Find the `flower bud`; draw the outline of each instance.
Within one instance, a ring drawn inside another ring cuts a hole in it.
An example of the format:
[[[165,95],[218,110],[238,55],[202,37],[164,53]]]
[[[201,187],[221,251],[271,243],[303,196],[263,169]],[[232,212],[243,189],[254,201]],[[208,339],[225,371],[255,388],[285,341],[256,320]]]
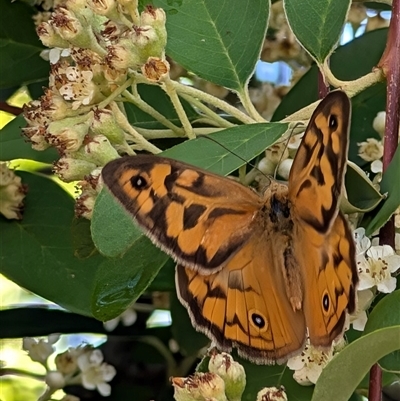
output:
[[[224,353],[218,353],[211,355],[209,363],[209,371],[218,375],[224,380],[225,384],[225,391],[227,398],[231,401],[237,400],[240,401],[244,390],[246,385],[246,376],[245,371],[242,365],[235,361],[233,359],[229,354],[222,352]]]
[[[27,187],[21,183],[21,178],[15,174],[12,170],[9,169],[6,163],[0,163],[0,214],[3,214],[6,219],[22,219],[23,200],[27,192]]]
[[[111,144],[109,140],[103,135],[95,135],[86,142],[85,146],[80,149],[74,155],[81,160],[85,160],[98,166],[103,166],[110,161],[120,157],[115,148]]]
[[[118,124],[111,110],[105,109],[98,109],[94,111],[94,118],[91,126],[91,130],[96,134],[103,135],[109,139],[112,144],[121,144],[125,142],[125,134],[121,127]]]
[[[38,26],[36,30],[39,37],[44,46],[52,48],[58,47],[59,48],[69,48],[69,42],[61,37],[55,30],[52,25],[47,22],[43,22]]]
[[[264,388],[260,391],[258,392],[257,397],[257,401],[287,401],[288,399],[283,386],[279,387],[281,388],[274,387]]]
[[[132,68],[136,69],[141,64],[137,49],[133,44],[131,40],[123,38],[118,41],[115,45],[110,46],[109,45],[107,49],[108,53],[106,57],[106,61],[109,66],[118,70],[124,70],[128,68]]]
[[[65,385],[65,379],[62,373],[58,371],[48,371],[45,377],[45,381],[48,386],[52,389],[62,389]]]
[[[280,163],[280,164],[277,171],[278,175],[287,181],[289,178],[290,171],[293,163],[293,159],[288,158],[284,160]]]
[[[211,399],[218,401],[226,401],[227,399],[225,393],[225,385],[223,379],[216,374],[212,373],[195,373],[194,375],[187,378],[172,378],[172,384],[174,388],[174,397],[176,401],[203,401]]]
[[[50,147],[50,145],[47,141],[45,137],[46,132],[46,128],[44,127],[32,126],[33,127],[28,126],[22,129],[23,134],[28,140],[31,144],[32,148],[38,151],[42,151]]]
[[[105,50],[99,45],[92,29],[92,25],[89,25],[86,20],[78,17],[87,7],[84,7],[76,14],[70,9],[61,6],[57,8],[57,11],[51,16],[50,23],[53,27],[55,31],[60,37],[74,46],[92,50],[101,55],[105,55]],[[81,25],[84,20],[85,26]]]
[[[144,10],[141,14],[140,19],[141,17],[141,26],[148,25],[149,25],[156,29],[165,29],[166,17],[165,11],[161,8],[156,8],[151,5],[147,5]]]
[[[82,179],[97,167],[96,164],[86,160],[76,159],[72,157],[63,156],[55,163],[53,168],[55,173],[60,177],[62,181],[66,182],[77,181]]]
[[[118,3],[114,0],[87,0],[88,5],[95,14],[100,15],[107,17],[110,21],[120,21],[120,13],[118,9]]]
[[[157,57],[161,58],[164,54],[166,43],[166,35],[161,37],[154,28],[149,25],[146,25],[135,28],[133,33],[131,37],[132,42],[136,45],[139,56],[140,56],[141,64],[145,63],[149,57]]]
[[[275,170],[276,165],[269,159],[269,158],[265,157],[261,159],[258,164],[257,167],[263,174],[269,175],[273,175]]]
[[[59,149],[61,153],[65,153],[65,151],[74,152],[78,150],[82,145],[85,138],[88,134],[89,130],[91,116],[87,114],[86,115],[75,117],[65,118],[61,120],[51,122],[48,127],[46,135],[46,138],[49,143]]]
[[[373,121],[373,129],[377,132],[378,132],[381,138],[383,138],[384,137],[385,129],[386,111],[381,111],[380,113],[379,111]]]

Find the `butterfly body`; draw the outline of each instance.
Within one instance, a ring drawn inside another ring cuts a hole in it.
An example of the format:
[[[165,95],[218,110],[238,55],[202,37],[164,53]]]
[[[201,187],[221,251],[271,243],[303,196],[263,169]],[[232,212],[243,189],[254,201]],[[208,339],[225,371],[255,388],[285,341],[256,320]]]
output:
[[[257,363],[281,363],[302,350],[308,332],[311,343],[317,346],[327,347],[342,333],[346,313],[354,310],[357,279],[352,236],[344,218],[338,210],[338,201],[343,180],[347,150],[350,103],[343,92],[333,92],[319,105],[312,117],[293,164],[288,185],[272,181],[262,196],[236,182],[184,163],[160,157],[145,155],[117,159],[105,166],[102,173],[104,183],[154,242],[177,261],[176,284],[179,299],[188,309],[193,325],[212,339],[220,349],[228,351],[235,346],[240,355]]]

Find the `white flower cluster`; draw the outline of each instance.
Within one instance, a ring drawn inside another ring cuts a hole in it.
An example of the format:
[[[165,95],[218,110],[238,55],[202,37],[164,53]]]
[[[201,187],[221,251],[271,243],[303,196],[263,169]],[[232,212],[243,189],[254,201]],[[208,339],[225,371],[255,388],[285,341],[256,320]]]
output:
[[[84,346],[76,348],[71,348],[55,357],[56,370],[50,370],[48,363],[48,359],[55,351],[54,344],[58,341],[60,336],[57,334],[53,334],[44,339],[24,338],[22,346],[32,360],[39,363],[44,366],[46,370],[45,381],[47,387],[44,394],[40,397],[40,401],[45,401],[50,400],[53,393],[58,390],[63,388],[68,385],[75,385],[79,384],[89,390],[96,390],[103,396],[109,396],[111,393],[111,387],[109,383],[116,375],[116,371],[114,367],[104,362],[102,352],[89,346]],[[63,401],[79,401],[78,397],[68,394],[63,399]]]
[[[101,167],[121,154],[134,154],[134,149],[145,149],[154,152],[158,150],[131,127],[121,106],[121,93],[130,86],[142,82],[156,83],[169,73],[169,65],[165,58],[164,51],[166,43],[165,14],[163,10],[148,6],[140,15],[137,9],[137,2],[130,0],[67,0],[55,8],[48,21],[40,23],[36,29],[42,43],[50,48],[47,55],[51,63],[49,86],[42,97],[25,106],[24,111],[27,127],[22,130],[35,150],[44,150],[49,147],[56,147],[61,157],[55,164],[54,169],[61,179],[67,182],[83,180],[80,184],[83,193],[77,202],[76,214],[90,219],[95,196],[99,193],[98,178]]]

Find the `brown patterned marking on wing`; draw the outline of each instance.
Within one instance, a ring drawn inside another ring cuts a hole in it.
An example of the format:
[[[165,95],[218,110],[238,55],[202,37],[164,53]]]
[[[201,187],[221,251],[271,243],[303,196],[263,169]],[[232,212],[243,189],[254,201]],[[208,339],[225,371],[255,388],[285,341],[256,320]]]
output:
[[[325,238],[325,243],[323,247],[314,247],[312,242],[306,243],[301,241],[295,242],[297,246],[295,250],[301,266],[305,288],[304,311],[309,332],[311,344],[318,346],[327,346],[343,332],[346,314],[354,312],[355,306],[355,291],[358,280],[355,259],[355,248],[351,232],[343,215],[339,213],[329,233]],[[306,238],[310,235],[306,230],[311,230],[307,227],[304,231],[300,231],[299,236]]]
[[[177,266],[176,277],[178,295],[181,301],[188,309],[194,326],[215,341],[220,349],[228,351],[233,347],[237,348],[240,355],[256,363],[265,364],[282,363],[301,349],[305,338],[305,322],[303,313],[299,311],[294,312],[286,294],[285,284],[282,275],[283,267],[277,265],[272,242],[268,235],[256,233],[228,263],[223,269],[214,274],[204,275],[183,266]]]
[[[336,216],[338,208],[338,203],[343,182],[348,145],[348,135],[351,110],[349,100],[343,92],[337,91],[329,94],[319,105],[313,113],[293,163],[289,178],[289,197],[293,205],[293,215],[319,232],[324,234],[328,231]]]
[[[145,230],[152,241],[179,262],[195,269],[209,270],[221,268],[234,253],[238,252],[251,233],[252,221],[262,205],[262,199],[251,190],[233,181],[173,160],[146,155],[126,157],[110,162],[103,170],[104,183],[138,223]],[[233,203],[232,194],[235,194]]]

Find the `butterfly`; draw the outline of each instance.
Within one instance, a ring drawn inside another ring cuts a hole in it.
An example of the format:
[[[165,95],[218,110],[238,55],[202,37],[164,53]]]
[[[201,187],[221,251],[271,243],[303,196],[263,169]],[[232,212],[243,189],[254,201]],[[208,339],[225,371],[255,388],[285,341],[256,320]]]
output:
[[[353,237],[345,219],[338,207],[345,172],[351,110],[350,100],[343,91],[330,92],[316,108],[310,120],[295,157],[287,185],[273,180],[262,195],[235,181],[178,161],[151,155],[126,156],[110,162],[102,170],[103,183],[154,243],[176,260],[176,286],[179,299],[187,309],[194,327],[208,336],[220,350],[229,352],[235,346],[239,355],[255,363],[264,364],[284,363],[290,357],[300,353],[308,336],[311,344],[317,347],[328,347],[344,330],[346,314],[355,311],[355,290],[358,281]]]

